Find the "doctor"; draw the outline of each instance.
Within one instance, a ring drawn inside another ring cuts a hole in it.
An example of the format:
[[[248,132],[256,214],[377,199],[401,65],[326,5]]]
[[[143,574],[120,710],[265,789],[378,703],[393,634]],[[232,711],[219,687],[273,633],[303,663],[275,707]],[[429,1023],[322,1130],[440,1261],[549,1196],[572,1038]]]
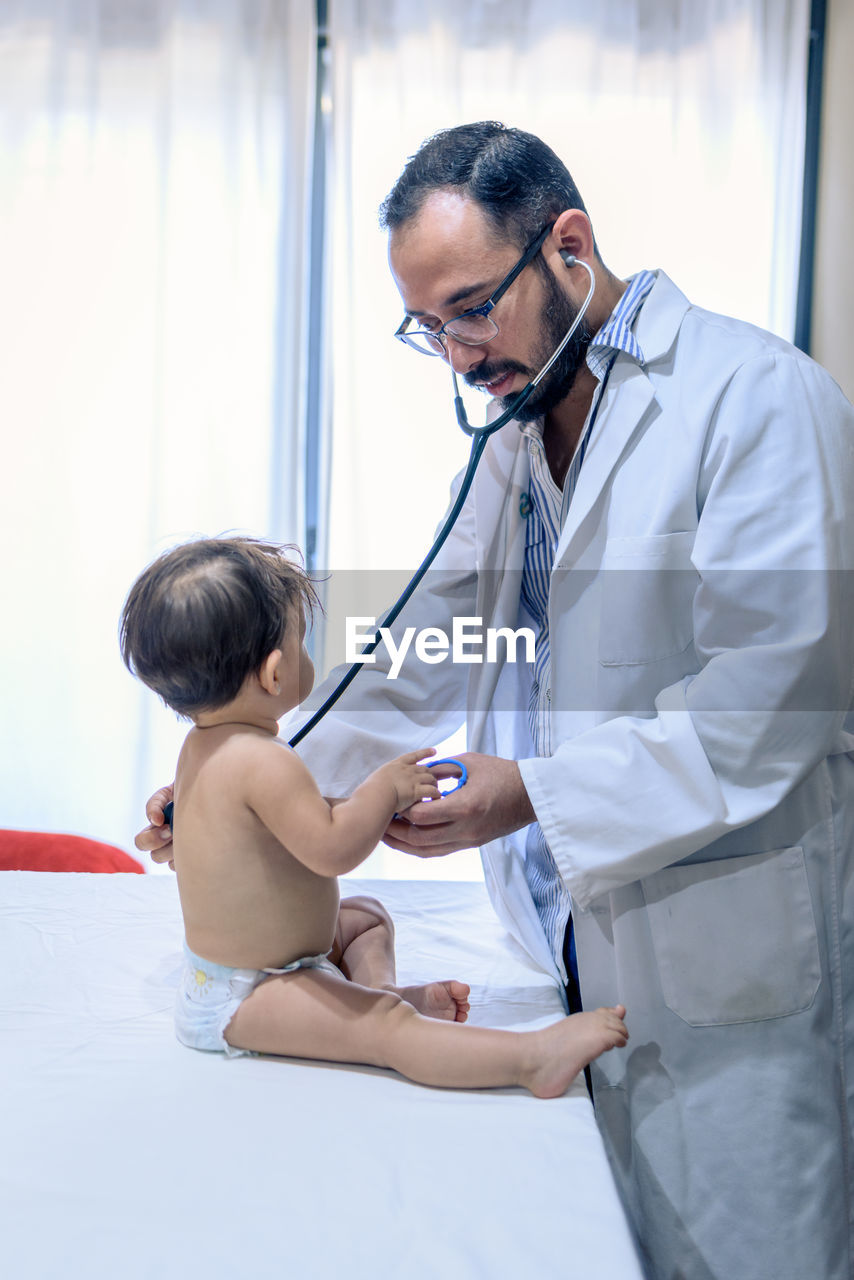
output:
[[[383,205],[391,265],[407,314],[397,336],[440,356],[504,407],[547,361],[586,296],[590,265],[596,288],[584,322],[523,413],[491,438],[458,524],[397,626],[451,628],[453,616],[479,617],[485,626],[535,629],[536,662],[426,665],[412,658],[392,684],[381,651],[299,750],[330,794],[346,792],[380,761],[468,722],[468,786],[391,824],[387,843],[423,858],[479,843],[495,910],[528,951],[567,984],[570,1005],[626,1003],[632,1040],[591,1068],[597,1120],[649,1276],[661,1280],[852,1280],[854,1001],[854,644],[854,412],[826,373],[783,341],[748,325],[694,308],[661,270],[619,281],[603,263],[581,198],[561,161],[532,135],[488,123],[447,130],[425,143]],[[541,246],[504,292],[502,286],[532,243]],[[721,237],[739,233],[733,216],[722,218]],[[161,821],[159,792],[148,815]],[[150,828],[139,847],[159,843]]]

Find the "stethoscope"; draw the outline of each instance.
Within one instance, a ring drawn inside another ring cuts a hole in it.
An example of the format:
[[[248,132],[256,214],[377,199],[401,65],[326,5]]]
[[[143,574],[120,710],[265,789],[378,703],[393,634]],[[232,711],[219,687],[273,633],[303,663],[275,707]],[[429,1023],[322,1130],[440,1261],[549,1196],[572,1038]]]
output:
[[[488,438],[515,418],[560,356],[582,321],[592,299],[595,287],[594,273],[587,263],[574,257],[566,250],[561,250],[560,255],[567,267],[581,266],[587,271],[590,281],[587,295],[572,324],[546,363],[497,419],[476,428],[469,423],[455,370],[451,367],[455,412],[458,424],[464,433],[472,438],[472,445],[464,476],[455,500],[429,551],[398,599],[383,617],[381,625],[386,628],[391,626],[407,603],[446,540],[458,517],[468,494]],[[359,660],[352,664],[320,707],[288,742],[292,749],[318,724],[344,692],[364,664]],[[454,764],[463,772],[451,790],[457,789],[466,782],[466,771],[461,761],[449,759],[428,762],[430,768],[445,764]],[[372,654],[382,640],[379,628],[373,639],[362,652],[363,657]]]
[[[463,402],[456,373],[451,365],[455,412],[458,424],[464,433],[472,438],[472,445],[466,469],[456,498],[429,551],[398,599],[383,617],[381,626],[390,627],[407,603],[446,540],[458,517],[470,489],[479,462],[488,439],[517,416],[565,348],[583,319],[592,299],[595,287],[594,273],[587,263],[574,257],[566,250],[560,250],[560,255],[567,267],[581,266],[587,271],[590,281],[587,295],[572,324],[547,362],[498,418],[479,427],[473,427],[469,422]],[[293,748],[318,724],[344,692],[364,664],[358,661],[350,665],[339,682],[320,707],[289,741],[288,745]],[[429,761],[428,767],[433,768],[442,765],[453,765],[460,769],[460,778],[441,781],[455,781],[455,785],[442,792],[447,795],[463,786],[468,778],[463,762],[452,758]],[[375,652],[382,639],[379,628],[373,639],[363,651],[363,657]],[[167,824],[171,825],[173,807],[170,801],[164,809]]]

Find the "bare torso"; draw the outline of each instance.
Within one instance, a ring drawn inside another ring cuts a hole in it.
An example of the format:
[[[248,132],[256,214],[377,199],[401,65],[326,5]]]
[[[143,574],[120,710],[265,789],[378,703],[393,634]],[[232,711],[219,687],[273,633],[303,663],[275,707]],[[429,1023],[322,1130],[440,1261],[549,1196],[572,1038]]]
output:
[[[325,953],[332,947],[338,915],[339,891],[335,876],[320,876],[298,861],[263,824],[246,802],[245,735],[252,735],[256,751],[258,738],[266,739],[271,751],[290,752],[284,743],[252,727],[230,724],[190,731],[179,757],[175,783],[174,860],[188,946],[198,955],[216,963],[247,968],[281,967],[304,956]]]

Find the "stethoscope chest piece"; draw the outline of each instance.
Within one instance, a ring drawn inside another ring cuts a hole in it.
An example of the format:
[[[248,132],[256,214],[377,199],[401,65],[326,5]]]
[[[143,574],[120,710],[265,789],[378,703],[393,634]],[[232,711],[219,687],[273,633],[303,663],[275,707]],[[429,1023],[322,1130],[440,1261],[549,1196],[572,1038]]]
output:
[[[467,770],[463,762],[455,758],[442,758],[442,759],[430,761],[427,767],[432,769],[440,765],[453,765],[461,770],[459,778],[445,778],[437,780],[441,790],[444,783],[453,783],[442,791],[442,797],[448,796],[466,784],[467,780]]]

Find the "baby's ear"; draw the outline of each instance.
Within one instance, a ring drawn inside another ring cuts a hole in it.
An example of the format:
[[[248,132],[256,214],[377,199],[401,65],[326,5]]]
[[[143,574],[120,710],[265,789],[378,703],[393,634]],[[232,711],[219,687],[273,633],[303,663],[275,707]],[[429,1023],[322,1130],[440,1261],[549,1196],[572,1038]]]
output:
[[[275,696],[280,692],[278,673],[283,655],[281,649],[275,649],[263,662],[258,673],[259,681],[266,693]]]

